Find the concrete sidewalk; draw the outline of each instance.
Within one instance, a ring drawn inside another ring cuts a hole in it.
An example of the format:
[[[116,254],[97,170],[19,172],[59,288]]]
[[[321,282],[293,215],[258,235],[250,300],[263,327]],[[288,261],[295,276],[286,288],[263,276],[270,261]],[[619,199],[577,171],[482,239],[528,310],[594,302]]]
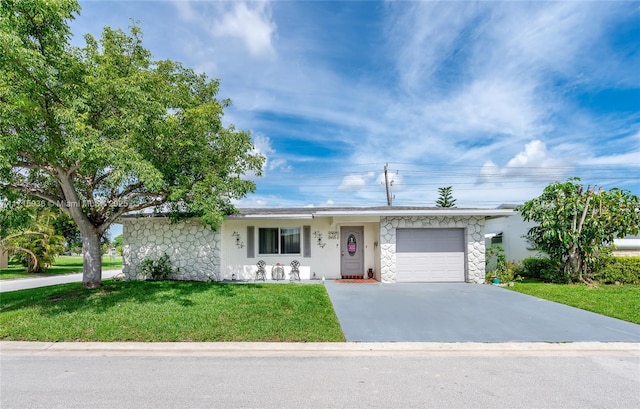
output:
[[[0,293],[34,288],[74,282],[82,282],[82,273],[77,273],[75,274],[68,274],[52,276],[33,278],[6,280],[0,280]],[[116,270],[106,270],[102,272],[102,279],[112,278],[114,276],[121,273],[121,268]]]

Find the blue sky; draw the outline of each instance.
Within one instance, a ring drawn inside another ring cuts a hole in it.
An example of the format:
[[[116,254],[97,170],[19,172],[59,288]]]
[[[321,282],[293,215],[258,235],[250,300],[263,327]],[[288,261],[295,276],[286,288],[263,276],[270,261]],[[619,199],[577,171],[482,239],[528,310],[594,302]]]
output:
[[[103,25],[127,29],[131,19],[138,20],[144,34],[144,43],[156,59],[173,59],[221,81],[220,97],[234,101],[225,114],[225,122],[252,132],[256,147],[267,159],[263,176],[256,179],[257,191],[235,205],[245,207],[365,206],[387,204],[382,170],[388,162],[394,205],[434,206],[439,187],[452,185],[458,207],[494,207],[503,203],[520,203],[539,195],[546,184],[573,176],[604,188],[619,187],[640,195],[640,2],[422,2],[292,1],[253,2],[165,1],[83,1],[81,14],[71,25],[78,46],[86,32],[99,37]]]

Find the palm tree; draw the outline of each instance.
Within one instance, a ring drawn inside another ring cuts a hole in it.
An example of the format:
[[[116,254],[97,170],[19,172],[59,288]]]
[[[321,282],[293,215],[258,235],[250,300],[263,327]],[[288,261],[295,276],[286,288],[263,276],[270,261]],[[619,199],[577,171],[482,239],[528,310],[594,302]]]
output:
[[[56,234],[53,224],[55,217],[55,213],[49,209],[45,209],[30,213],[30,219],[28,224],[20,229],[10,232],[7,236],[0,239],[0,248],[11,253],[27,268],[27,272],[32,273],[43,273],[53,262],[56,256],[64,251],[64,237]]]

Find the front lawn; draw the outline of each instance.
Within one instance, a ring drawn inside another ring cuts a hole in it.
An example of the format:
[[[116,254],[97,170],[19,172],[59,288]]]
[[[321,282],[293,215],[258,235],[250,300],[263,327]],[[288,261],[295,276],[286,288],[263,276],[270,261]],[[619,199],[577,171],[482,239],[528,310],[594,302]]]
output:
[[[516,282],[513,287],[505,287],[515,291],[579,308],[622,320],[640,324],[640,285],[626,285],[622,286],[610,285],[605,285],[595,288],[580,284],[569,285],[534,282]]]
[[[25,269],[20,263],[10,263],[8,268],[0,269],[0,279],[32,278],[55,275],[82,272],[83,268],[83,260],[82,256],[58,256],[55,260],[54,264],[48,268],[46,273],[42,274],[30,274],[26,273]],[[122,268],[122,257],[119,256],[114,258],[107,256],[103,256],[102,261],[102,270],[110,270]]]
[[[189,341],[283,341],[310,342],[345,341],[325,288],[321,285],[279,284],[235,284],[196,282],[105,281],[101,289],[84,291],[78,283],[4,293],[0,296],[0,339],[34,341],[130,341],[153,342]]]

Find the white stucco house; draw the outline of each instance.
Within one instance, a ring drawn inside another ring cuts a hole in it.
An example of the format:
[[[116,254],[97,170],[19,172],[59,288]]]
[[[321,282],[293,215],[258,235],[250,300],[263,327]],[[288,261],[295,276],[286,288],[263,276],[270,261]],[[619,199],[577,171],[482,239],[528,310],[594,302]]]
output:
[[[504,249],[507,260],[513,262],[517,262],[529,257],[535,257],[541,254],[534,249],[532,245],[528,240],[524,238],[530,228],[534,227],[537,223],[524,221],[520,213],[515,211],[517,205],[503,204],[497,209],[509,209],[513,211],[510,216],[502,218],[497,218],[488,220],[485,226],[485,245],[487,248],[493,244],[499,245]]]
[[[166,217],[155,215],[134,215],[122,217],[119,221],[123,226],[123,272],[127,279],[141,279],[138,264],[146,258],[156,259],[166,252],[179,271],[173,278],[181,280],[255,280],[257,264],[261,259],[266,264],[267,280],[271,279],[270,270],[278,264],[284,267],[285,276],[289,277],[291,261],[299,261],[300,279],[329,279],[371,277],[383,282],[459,282],[482,283],[485,278],[485,224],[487,220],[513,215],[513,209],[482,209],[403,207],[376,207],[352,208],[293,208],[239,209],[239,213],[227,217],[217,231],[202,225],[196,218],[172,224]]]
[[[512,213],[508,217],[488,219],[485,225],[485,246],[488,247],[493,244],[498,244],[504,248],[507,260],[517,262],[529,257],[535,257],[543,254],[535,250],[530,242],[524,237],[530,229],[537,224],[534,222],[528,222],[524,220],[519,212],[515,211],[516,205],[505,204],[498,207],[498,209],[511,209]],[[614,239],[613,248],[613,254],[617,256],[640,256],[640,236],[629,236],[619,239]]]

